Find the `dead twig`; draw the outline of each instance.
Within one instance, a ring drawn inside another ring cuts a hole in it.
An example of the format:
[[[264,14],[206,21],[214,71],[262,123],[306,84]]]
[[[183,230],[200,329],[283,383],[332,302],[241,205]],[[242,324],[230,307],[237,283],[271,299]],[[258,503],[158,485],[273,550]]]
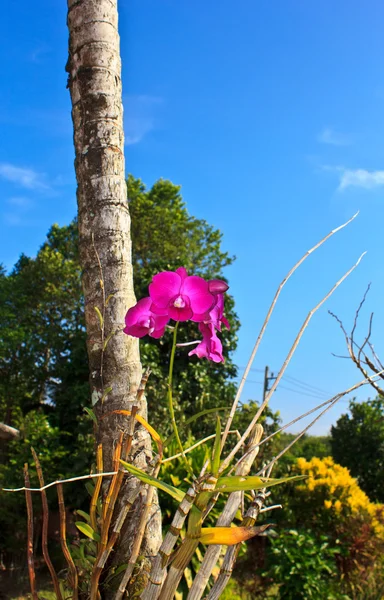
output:
[[[33,542],[33,514],[32,497],[29,490],[30,486],[30,481],[28,468],[28,464],[25,462],[24,467],[25,495],[27,511],[27,558],[29,578],[32,598],[34,600],[39,600],[36,590],[36,582],[34,561]]]
[[[271,468],[310,428],[344,396],[361,387],[367,384],[372,382],[373,375],[355,384],[346,390],[336,395],[331,399],[324,404],[328,404],[325,409],[300,432],[293,441],[288,444],[277,456],[273,458],[267,466],[267,468]],[[258,476],[262,476],[262,471],[259,471]]]
[[[283,376],[288,365],[299,344],[300,340],[310,321],[313,316],[317,311],[329,298],[347,277],[357,268],[365,253],[363,253],[356,262],[334,285],[331,289],[320,301],[315,307],[310,310],[300,329],[274,382],[271,388],[267,394],[263,402],[246,430],[241,439],[223,461],[220,468],[220,473],[227,468],[231,461],[251,432],[254,426],[263,412]]]
[[[78,600],[78,577],[77,570],[67,545],[66,536],[66,512],[62,485],[60,482],[57,486],[57,491],[59,508],[60,520],[60,540],[62,551],[68,565],[70,576],[70,581],[73,592],[72,596],[73,600]]]
[[[58,600],[62,600],[62,596],[57,575],[49,555],[48,548],[48,534],[49,512],[47,497],[45,490],[41,490],[41,495],[43,512],[42,535],[42,551],[44,559],[48,567],[51,577],[57,599]],[[35,465],[39,481],[41,487],[44,487],[44,478],[40,462],[35,450],[31,447],[32,454],[35,462]]]
[[[364,377],[368,378],[369,374],[367,368],[377,375],[380,371],[382,366],[376,354],[370,341],[372,331],[373,313],[371,313],[368,327],[368,331],[361,346],[354,339],[357,325],[361,310],[366,300],[367,295],[370,289],[370,284],[369,284],[359,305],[355,313],[355,315],[352,329],[349,336],[341,320],[337,315],[330,311],[327,312],[337,321],[344,336],[349,357],[363,375]],[[371,384],[378,394],[384,395],[384,389],[379,386],[374,380],[371,380]],[[373,360],[371,360],[364,350],[367,345],[372,352]],[[373,363],[376,360],[378,367]]]
[[[239,385],[226,425],[222,441],[221,448],[223,449],[242,393],[245,382],[248,376],[268,324],[280,294],[283,288],[293,274],[297,269],[308,257],[331,237],[336,233],[344,228],[355,219],[358,214],[358,211],[352,218],[340,226],[334,229],[323,238],[314,246],[306,252],[296,264],[292,268],[281,282],[276,292],[258,336],[250,357]]]

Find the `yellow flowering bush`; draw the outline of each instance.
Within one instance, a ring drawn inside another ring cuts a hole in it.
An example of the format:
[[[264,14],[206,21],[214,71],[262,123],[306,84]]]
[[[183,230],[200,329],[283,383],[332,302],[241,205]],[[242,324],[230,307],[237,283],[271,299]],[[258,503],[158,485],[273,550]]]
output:
[[[323,523],[328,529],[330,522],[344,522],[355,516],[369,522],[375,534],[384,540],[384,505],[371,502],[368,497],[360,488],[357,480],[351,476],[348,469],[335,463],[330,456],[322,459],[314,457],[309,461],[303,458],[297,458],[296,469],[299,473],[307,476],[303,483],[295,488],[296,503],[308,518],[308,511],[312,511],[311,522]]]

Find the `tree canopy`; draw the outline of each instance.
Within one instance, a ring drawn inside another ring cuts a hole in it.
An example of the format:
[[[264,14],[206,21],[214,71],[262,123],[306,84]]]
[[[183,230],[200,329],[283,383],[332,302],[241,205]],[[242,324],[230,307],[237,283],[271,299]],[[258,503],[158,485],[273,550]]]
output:
[[[332,453],[336,462],[350,470],[352,476],[357,478],[360,486],[366,493],[372,501],[384,502],[384,397],[379,397],[363,402],[351,401],[349,405],[350,414],[343,414],[331,429],[331,439]]]

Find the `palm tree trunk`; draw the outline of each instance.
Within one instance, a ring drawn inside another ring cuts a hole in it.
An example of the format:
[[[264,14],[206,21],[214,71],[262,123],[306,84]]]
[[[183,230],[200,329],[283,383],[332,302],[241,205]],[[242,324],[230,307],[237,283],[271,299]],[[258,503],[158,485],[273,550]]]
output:
[[[100,420],[101,416],[112,411],[130,408],[140,382],[142,371],[137,340],[122,333],[125,313],[135,302],[132,274],[130,224],[125,173],[120,46],[117,27],[118,23],[117,0],[68,0],[69,55],[67,70],[69,74],[68,83],[72,102],[77,188],[80,258],[82,268],[91,392],[95,411],[99,419],[97,442],[103,444],[104,470],[111,471],[113,451],[121,430],[127,427],[127,418],[120,415],[110,415]],[[125,562],[133,541],[139,510],[135,510],[124,530],[114,553],[115,564]],[[140,430],[136,437],[135,463],[143,469],[151,458],[151,443],[145,432]],[[145,538],[146,554],[154,554],[161,542],[160,519],[152,519]],[[138,411],[146,418],[146,402],[143,397]],[[129,496],[130,489],[126,485],[123,496]]]

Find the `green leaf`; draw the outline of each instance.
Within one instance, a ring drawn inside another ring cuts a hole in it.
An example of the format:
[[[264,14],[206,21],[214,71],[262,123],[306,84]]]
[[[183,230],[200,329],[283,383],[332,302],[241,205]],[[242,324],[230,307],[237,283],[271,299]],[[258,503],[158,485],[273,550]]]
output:
[[[74,512],[76,512],[76,514],[82,517],[89,523],[90,523],[90,515],[87,513],[81,510],[78,509]]]
[[[105,351],[110,340],[115,334],[117,332],[113,331],[107,336],[107,337],[105,341],[104,342],[103,350]]]
[[[96,424],[97,426],[98,424],[97,418],[93,410],[87,407],[84,407],[83,409],[91,418]]]
[[[91,539],[97,542],[101,541],[100,540],[100,535],[92,529],[92,527],[86,523],[82,522],[75,522],[75,526],[85,535]]]
[[[307,475],[302,475],[298,476],[294,476],[277,479],[269,478],[270,479],[253,476],[244,477],[238,476],[229,476],[221,477],[218,479],[216,487],[214,491],[209,493],[215,494],[219,491],[224,493],[240,491],[248,491],[261,489],[279,485],[283,483],[297,481],[305,479]]]
[[[89,482],[86,482],[85,487],[90,496],[92,497],[94,492],[95,487],[93,483]]]
[[[113,298],[115,294],[109,294],[107,298],[106,297],[105,306],[107,306],[109,302],[112,298]]]
[[[183,491],[178,489],[155,478],[134,466],[120,459],[121,464],[131,473],[139,479],[145,483],[153,486],[167,493],[172,497],[179,502],[181,502],[185,495]]]
[[[111,579],[127,569],[128,565],[128,563],[124,564],[123,564],[113,570],[113,567],[108,575],[105,580],[106,583],[110,581]]]
[[[96,312],[98,316],[100,324],[100,329],[102,330],[103,328],[104,320],[102,315],[98,307],[95,306],[94,309]]]
[[[216,434],[213,448],[212,461],[212,475],[217,476],[219,469],[220,464],[221,444],[221,424],[219,416],[217,414],[216,421]]]
[[[101,400],[102,405],[104,401],[108,395],[112,390],[113,388],[110,386],[104,390]]]

